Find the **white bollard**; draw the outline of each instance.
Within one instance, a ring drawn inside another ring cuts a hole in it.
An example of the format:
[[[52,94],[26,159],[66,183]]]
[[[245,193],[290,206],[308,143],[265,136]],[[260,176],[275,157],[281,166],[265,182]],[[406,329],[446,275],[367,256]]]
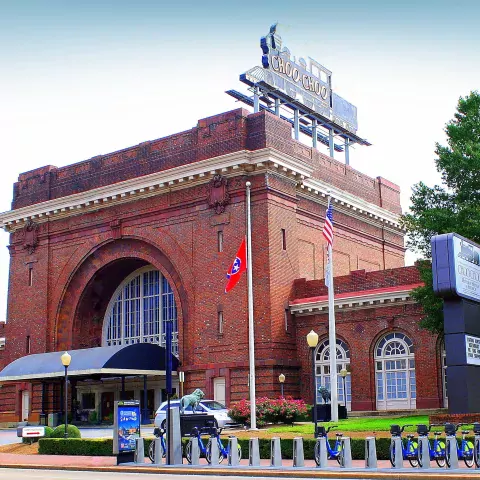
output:
[[[326,437],[319,437],[318,436],[317,441],[315,448],[318,453],[319,458],[318,459],[318,465],[316,465],[320,468],[324,468],[328,467],[328,452],[326,442]]]
[[[304,467],[305,465],[304,458],[303,437],[295,437],[293,440],[293,467]]]
[[[351,468],[352,466],[352,460],[351,447],[350,438],[348,437],[342,437],[341,439],[341,443],[342,449],[340,453],[340,466],[343,468]]]
[[[281,441],[279,437],[272,437],[271,440],[271,459],[270,466],[281,467],[282,465],[281,442]]]
[[[134,458],[134,462],[137,463],[145,463],[144,444],[144,439],[140,437],[141,438],[136,438],[136,445]]]
[[[238,466],[240,460],[238,454],[238,441],[236,437],[232,436],[231,435],[228,439],[228,465],[231,466]]]
[[[449,459],[447,466],[447,468],[454,469],[458,469],[458,463],[457,442],[456,437],[447,435],[446,438],[446,455]],[[448,463],[450,463],[450,466],[448,466]]]
[[[157,437],[154,440],[154,458],[155,464],[162,464],[163,451],[161,443],[161,438]]]
[[[366,437],[365,446],[365,468],[377,468],[377,464],[376,443],[376,437]]]
[[[391,438],[391,447],[393,444],[394,448],[394,464],[392,468],[398,469],[403,468],[403,459],[402,442],[401,437],[396,436]]]
[[[260,466],[259,440],[259,438],[255,437],[249,439],[249,466]]]
[[[193,465],[199,465],[200,463],[200,450],[197,438],[195,437],[191,437],[189,441],[190,445],[190,453],[191,459],[190,464]]]
[[[210,441],[210,464],[213,465],[219,465],[219,457],[220,453],[218,443],[216,438],[211,436]]]
[[[418,453],[419,467],[426,469],[430,468],[430,461],[429,442],[427,436],[418,436]]]

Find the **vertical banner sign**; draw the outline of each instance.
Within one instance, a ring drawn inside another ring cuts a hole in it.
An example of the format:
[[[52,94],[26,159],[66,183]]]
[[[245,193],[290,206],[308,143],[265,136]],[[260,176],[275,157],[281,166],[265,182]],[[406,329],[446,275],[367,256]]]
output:
[[[116,401],[115,405],[113,445],[113,453],[118,455],[118,454],[134,452],[136,447],[136,439],[140,437],[140,423],[141,419],[140,410],[140,401]]]

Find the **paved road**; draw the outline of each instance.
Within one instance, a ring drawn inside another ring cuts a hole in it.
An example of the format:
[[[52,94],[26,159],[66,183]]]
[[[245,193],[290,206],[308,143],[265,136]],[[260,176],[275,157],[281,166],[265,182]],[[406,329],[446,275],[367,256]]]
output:
[[[80,428],[82,438],[97,438],[106,437],[111,438],[113,432],[112,428]],[[16,429],[0,429],[0,445],[2,445],[21,442],[21,439],[17,437],[16,433]],[[153,436],[153,427],[143,427],[142,430],[142,436]]]

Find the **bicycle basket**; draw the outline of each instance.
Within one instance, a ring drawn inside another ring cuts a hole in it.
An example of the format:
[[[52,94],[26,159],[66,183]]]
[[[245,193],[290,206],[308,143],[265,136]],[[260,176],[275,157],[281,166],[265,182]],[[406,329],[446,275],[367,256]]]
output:
[[[390,426],[390,434],[393,436],[400,436],[401,434],[401,430],[400,426],[395,424]]]
[[[480,435],[480,423],[477,422],[473,424],[473,431],[475,435]]]
[[[446,423],[444,427],[445,434],[449,436],[455,436],[456,434],[456,426],[450,423]]]
[[[417,434],[420,436],[427,436],[429,432],[427,425],[422,424],[418,424],[420,425],[417,425]]]
[[[318,437],[325,437],[326,435],[326,430],[324,426],[317,426],[317,430],[316,435]]]

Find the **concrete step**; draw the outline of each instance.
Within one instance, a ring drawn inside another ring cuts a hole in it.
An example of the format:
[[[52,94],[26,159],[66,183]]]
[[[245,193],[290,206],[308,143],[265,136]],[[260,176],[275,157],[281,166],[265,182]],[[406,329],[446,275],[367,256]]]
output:
[[[392,410],[384,411],[386,410],[366,411],[348,411],[348,418],[363,417],[382,417],[401,416],[424,415],[440,414],[444,413],[448,413],[448,409],[444,408],[438,409],[426,409],[404,410]]]

